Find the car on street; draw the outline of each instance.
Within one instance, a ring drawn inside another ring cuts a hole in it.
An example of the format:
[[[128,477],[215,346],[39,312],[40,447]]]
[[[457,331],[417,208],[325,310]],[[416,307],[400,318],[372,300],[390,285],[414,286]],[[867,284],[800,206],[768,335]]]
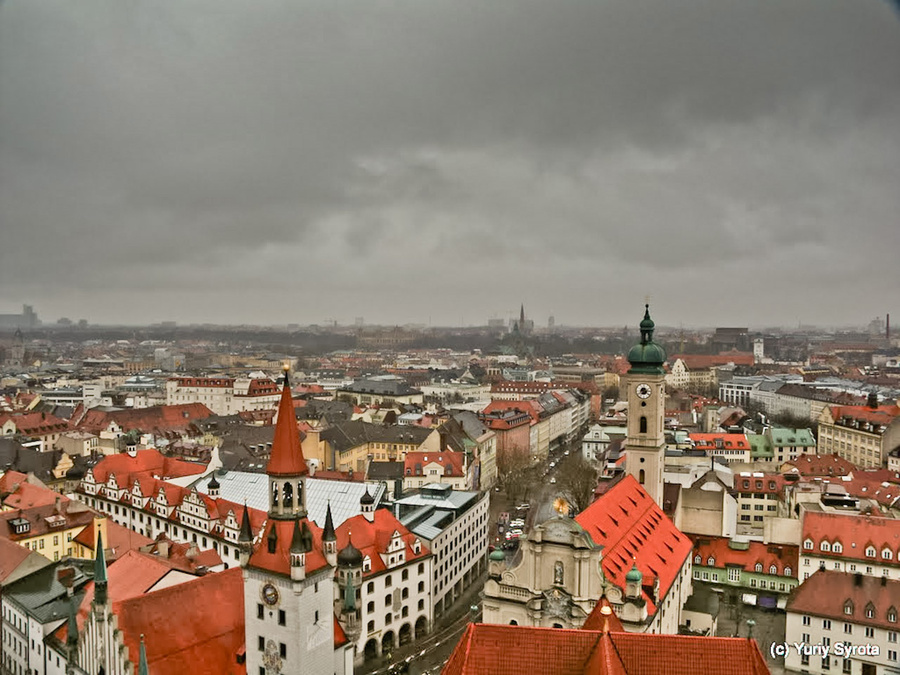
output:
[[[552,484],[555,484],[557,481],[556,477],[551,477],[550,481],[548,481]]]

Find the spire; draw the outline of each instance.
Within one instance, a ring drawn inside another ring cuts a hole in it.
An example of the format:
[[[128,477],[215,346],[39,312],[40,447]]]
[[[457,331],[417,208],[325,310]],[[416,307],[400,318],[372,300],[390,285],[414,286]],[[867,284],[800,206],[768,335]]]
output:
[[[308,527],[305,520],[303,523],[303,530],[301,530],[300,520],[294,520],[294,527],[290,549],[290,554],[299,554],[308,552],[306,545],[306,534],[305,529],[308,533]]]
[[[140,648],[139,652],[139,656],[138,675],[149,675],[149,667],[147,661],[146,651],[145,647],[144,636],[145,635],[141,634]]]
[[[336,536],[333,522],[332,513],[329,499],[327,506],[325,523],[322,538],[323,542],[332,541],[336,541]]]
[[[102,532],[98,532],[97,541],[97,549],[95,558],[94,573],[94,579],[95,589],[94,602],[98,604],[105,604],[107,600],[107,585],[108,581],[107,572],[107,568],[103,543]]]
[[[525,320],[524,303],[521,304],[520,313],[520,324],[524,324]]]
[[[245,501],[242,519],[241,528],[238,540],[239,543],[251,544],[253,537],[248,508]]]
[[[284,370],[284,385],[278,409],[278,417],[274,437],[272,450],[266,472],[271,476],[298,476],[308,474],[308,468],[302,453],[291,392],[287,368]]]
[[[267,539],[267,547],[269,553],[275,553],[277,549],[278,536],[277,531],[277,523],[272,521]]]

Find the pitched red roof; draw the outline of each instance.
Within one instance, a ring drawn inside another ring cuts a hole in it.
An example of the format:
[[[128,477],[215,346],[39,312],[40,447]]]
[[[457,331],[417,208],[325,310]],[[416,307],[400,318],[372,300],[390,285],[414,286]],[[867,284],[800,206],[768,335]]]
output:
[[[421,476],[428,465],[434,463],[439,464],[443,470],[442,476],[450,477],[460,477],[465,475],[464,468],[464,454],[460,452],[449,451],[443,452],[421,452],[417,451],[407,453],[404,467],[405,475],[412,476]]]
[[[679,573],[692,548],[691,540],[680,532],[632,475],[626,475],[575,518],[597,544],[604,546],[603,569],[605,576],[619,587],[625,589],[625,576],[635,562],[644,576],[644,597],[649,615],[655,614],[656,606],[647,589],[653,579],[659,578],[659,597],[664,597]]]
[[[900,581],[871,575],[820,569],[792,591],[785,611],[812,615],[897,631],[899,626],[896,617],[900,611]],[[888,620],[888,611],[893,609],[896,619],[892,622]],[[873,616],[867,616],[866,608],[871,608]]]
[[[856,468],[854,464],[836,454],[802,454],[794,460],[784,463],[789,467],[795,468],[801,476],[842,476],[850,474]]]
[[[801,547],[807,539],[813,541],[813,549],[802,549],[806,552],[838,558],[851,559],[868,559],[881,562],[895,563],[900,557],[900,519],[880,518],[863,515],[809,511],[803,516]],[[867,557],[865,551],[870,545],[875,547],[875,557]],[[882,552],[886,547],[891,553],[891,559],[882,559]],[[835,553],[833,546],[835,542],[841,543],[841,551]],[[822,541],[828,542],[829,551],[822,551],[821,546]]]
[[[200,402],[184,404],[155,406],[146,408],[106,411],[95,409],[88,410],[76,425],[79,430],[97,433],[108,428],[113,422],[126,432],[134,430],[162,435],[182,433],[191,428],[197,420],[205,419],[213,415],[212,411]]]
[[[13,509],[25,509],[33,507],[53,505],[58,497],[64,502],[70,501],[66,497],[46,487],[29,483],[27,475],[16,471],[7,471],[0,479],[0,499],[5,507]]]
[[[308,474],[308,469],[300,445],[300,434],[296,422],[289,383],[285,376],[285,384],[283,388],[278,410],[278,417],[275,430],[272,449],[266,471],[269,475],[288,476],[296,476]]]
[[[25,561],[32,552],[29,548],[22,546],[0,536],[0,585]]]
[[[745,434],[690,433],[689,437],[694,442],[696,449],[703,450],[729,449],[738,450],[750,450],[751,448]],[[717,445],[717,441],[721,441],[721,448]]]
[[[602,596],[586,619],[581,628],[583,630],[616,631],[623,631],[624,629],[619,619],[615,614],[611,605],[606,597]]]
[[[290,561],[290,548],[294,532],[295,520],[279,520],[269,519],[266,523],[262,533],[258,540],[258,546],[251,556],[248,566],[284,575],[289,577],[291,568]],[[306,554],[306,573],[312,573],[328,564],[322,552],[322,530],[312,521],[304,518],[300,520],[301,526],[305,522],[308,526],[313,537],[312,550]],[[270,553],[268,547],[268,539],[274,528],[277,538],[275,551]]]
[[[829,408],[831,414],[832,420],[836,422],[840,420],[844,417],[879,425],[888,426],[900,415],[900,408],[896,405],[881,405],[875,408],[867,406],[833,406]]]
[[[117,483],[120,487],[130,487],[137,478],[143,481],[149,479],[162,480],[200,474],[206,471],[206,464],[191,462],[164,456],[156,449],[137,450],[134,457],[126,453],[120,453],[106,456],[92,468],[93,479],[98,483],[106,482],[110,474],[115,474]]]
[[[730,548],[728,537],[706,537],[698,535],[689,535],[694,544],[695,565],[699,565],[724,569],[728,567],[740,567],[746,571],[753,572],[757,564],[761,564],[764,573],[770,574],[771,566],[775,566],[777,575],[785,575],[785,569],[789,567],[791,577],[797,578],[799,563],[799,545],[769,545],[756,541],[750,541],[746,550]],[[700,556],[700,562],[696,561],[696,556]],[[709,562],[709,557],[713,557],[713,563]]]
[[[692,675],[705,672],[720,675],[769,675],[769,670],[755,641],[747,639],[562,629],[488,624],[469,624],[442,672],[446,675],[520,675],[527,672],[549,675]]]
[[[359,514],[343,522],[336,530],[337,550],[343,550],[352,539],[352,543],[362,554],[364,558],[368,556],[371,562],[370,571],[364,574],[365,578],[388,570],[380,554],[386,552],[394,532],[398,532],[405,544],[405,559],[409,561],[424,558],[431,554],[429,550],[422,542],[419,554],[414,553],[413,544],[419,537],[412,533],[387,509],[377,509],[374,513],[373,521],[369,522],[364,515]]]
[[[734,490],[741,494],[746,494],[755,493],[780,495],[786,480],[782,474],[772,473],[765,473],[759,472],[761,475],[747,475],[741,474],[734,476]]]
[[[70,428],[68,421],[43,412],[21,413],[12,414],[8,413],[0,414],[0,427],[10,419],[14,423],[18,433],[29,436],[40,436],[60,433]]]
[[[721,352],[716,355],[690,354],[676,354],[669,357],[669,363],[673,364],[677,359],[681,359],[685,365],[690,369],[696,370],[731,364],[740,365],[754,365],[754,356],[752,352],[728,351],[730,352]]]

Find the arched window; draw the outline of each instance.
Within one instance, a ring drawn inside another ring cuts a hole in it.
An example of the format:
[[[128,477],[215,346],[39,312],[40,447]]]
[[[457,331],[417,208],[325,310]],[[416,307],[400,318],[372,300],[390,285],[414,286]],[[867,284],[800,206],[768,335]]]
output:
[[[564,569],[562,561],[556,561],[554,567],[554,585],[561,586],[564,584]]]
[[[647,433],[647,417],[645,416],[641,416],[639,422],[639,433]]]
[[[279,487],[277,483],[273,483],[272,488],[272,506],[278,506],[279,502]]]
[[[645,482],[645,470],[640,468],[639,473],[639,482],[642,486]]]
[[[894,607],[890,607],[887,613],[887,619],[889,622],[896,623],[897,621],[897,609]]]
[[[769,569],[769,573],[772,575],[776,575],[777,573],[777,566],[773,564],[774,565],[771,565]]]
[[[762,563],[757,562],[755,566],[755,571],[757,572],[761,572],[763,571],[763,567]]]
[[[518,622],[515,620],[510,620],[509,625],[518,625]]]
[[[791,576],[792,570],[792,568],[788,566],[787,565],[784,569],[784,575],[787,576]]]
[[[700,564],[702,560],[701,556],[700,555],[696,555],[694,561],[695,564]]]
[[[866,607],[865,612],[866,618],[874,618],[875,616],[875,608],[873,604],[869,603]]]
[[[283,489],[283,506],[286,508],[293,508],[293,488],[290,483],[286,482]]]
[[[844,606],[844,614],[847,615],[852,615],[853,611],[853,605],[852,601],[848,599],[848,600],[845,601]]]
[[[710,566],[714,566],[715,564],[715,559],[713,556],[709,556],[707,560],[707,565]]]

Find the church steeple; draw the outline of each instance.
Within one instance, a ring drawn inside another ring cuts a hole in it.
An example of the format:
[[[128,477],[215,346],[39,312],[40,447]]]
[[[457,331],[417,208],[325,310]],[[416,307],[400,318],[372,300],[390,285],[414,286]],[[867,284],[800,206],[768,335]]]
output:
[[[305,478],[309,472],[301,449],[287,368],[284,370],[284,385],[278,411],[278,415],[271,454],[267,467],[270,488],[269,517],[278,520],[288,520],[306,517],[305,486]]]

